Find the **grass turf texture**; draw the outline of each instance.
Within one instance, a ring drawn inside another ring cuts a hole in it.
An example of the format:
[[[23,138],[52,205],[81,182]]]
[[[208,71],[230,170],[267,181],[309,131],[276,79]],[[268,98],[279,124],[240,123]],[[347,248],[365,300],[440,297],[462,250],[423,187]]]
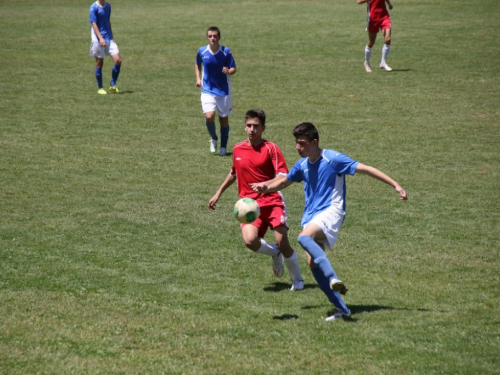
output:
[[[383,39],[379,36],[372,57],[373,74],[367,75],[363,68],[365,8],[352,1],[183,1],[113,2],[112,27],[124,61],[118,85],[124,94],[98,96],[89,51],[88,2],[58,1],[0,1],[0,67],[0,374],[118,374],[133,373],[198,374],[370,374],[437,373],[441,374],[500,373],[499,266],[499,77],[500,51],[496,35],[500,6],[497,0],[439,1],[401,0],[393,3],[393,49],[388,62],[395,71],[388,74],[377,69]],[[222,43],[232,48],[239,70],[233,78],[234,107],[230,144],[244,139],[243,116],[248,108],[261,107],[268,113],[267,138],[280,144],[290,167],[297,159],[291,129],[302,120],[318,125],[322,147],[337,149],[396,178],[409,192],[410,201],[400,203],[392,189],[363,175],[348,178],[348,214],[337,245],[329,255],[339,275],[351,289],[345,299],[354,314],[352,320],[324,322],[331,309],[306,267],[304,253],[296,242],[303,203],[301,186],[295,185],[284,191],[289,207],[292,245],[297,248],[307,287],[303,292],[289,293],[287,276],[274,278],[270,259],[245,251],[232,209],[237,198],[234,186],[222,198],[215,213],[207,211],[206,204],[229,170],[231,159],[210,156],[194,75],[194,59],[197,48],[206,43],[204,32],[212,24],[222,29]],[[109,83],[112,61],[104,60],[104,83]]]

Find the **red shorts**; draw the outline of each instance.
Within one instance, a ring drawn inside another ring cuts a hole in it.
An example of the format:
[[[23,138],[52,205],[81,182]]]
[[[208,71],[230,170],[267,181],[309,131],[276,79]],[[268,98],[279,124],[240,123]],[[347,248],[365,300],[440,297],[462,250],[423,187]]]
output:
[[[368,24],[368,32],[374,34],[378,33],[380,29],[381,30],[391,29],[391,21],[390,16],[385,16],[385,17],[378,19],[372,20],[371,18]]]
[[[270,227],[272,231],[277,227],[284,225],[288,228],[286,211],[284,207],[278,206],[267,206],[260,209],[260,214],[257,220],[250,224],[241,224],[241,228],[246,225],[252,225],[258,228],[259,237],[263,238]]]

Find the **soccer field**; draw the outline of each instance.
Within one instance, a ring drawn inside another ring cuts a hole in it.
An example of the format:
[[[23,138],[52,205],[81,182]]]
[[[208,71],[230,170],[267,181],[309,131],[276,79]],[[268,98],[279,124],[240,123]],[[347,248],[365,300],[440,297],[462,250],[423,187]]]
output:
[[[112,1],[112,27],[123,61],[118,85],[123,94],[98,95],[90,47],[89,2],[62,0],[0,0],[0,307],[0,374],[500,374],[500,88],[499,0],[393,0],[391,74],[377,68],[384,39],[379,35],[372,53],[372,74],[364,73],[363,53],[366,42],[366,7],[353,0],[209,0]],[[353,318],[328,322],[323,319],[333,310],[308,270],[305,255],[296,240],[304,201],[302,187],[298,183],[285,190],[292,245],[298,252],[306,289],[291,293],[287,271],[281,279],[273,276],[270,259],[255,255],[244,247],[239,226],[232,213],[237,194],[235,185],[225,192],[213,213],[207,209],[208,202],[230,170],[232,158],[211,156],[194,73],[196,50],[206,43],[205,30],[214,24],[222,29],[221,43],[232,50],[239,71],[232,78],[234,111],[230,119],[230,145],[245,139],[243,114],[250,108],[264,108],[268,117],[265,137],[279,145],[290,168],[298,158],[291,129],[305,120],[319,127],[321,147],[335,149],[391,175],[408,191],[409,201],[401,202],[393,189],[366,176],[347,177],[347,216],[335,248],[328,255],[337,273],[350,289],[345,299]],[[112,59],[105,58],[103,73],[106,88],[111,75]]]

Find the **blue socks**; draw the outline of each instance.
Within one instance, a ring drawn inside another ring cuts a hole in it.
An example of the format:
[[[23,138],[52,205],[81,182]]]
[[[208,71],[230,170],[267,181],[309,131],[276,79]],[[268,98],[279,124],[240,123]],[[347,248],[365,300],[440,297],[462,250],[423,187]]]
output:
[[[299,236],[298,241],[303,248],[311,255],[313,261],[321,270],[324,275],[329,281],[333,278],[338,278],[334,271],[325,253],[320,246],[316,243],[312,237],[308,236]]]
[[[103,87],[102,82],[102,69],[97,67],[95,67],[95,75],[98,87],[100,90]]]
[[[220,127],[221,142],[220,147],[223,148],[227,148],[227,146],[229,135],[229,126],[225,128]],[[216,130],[216,126],[215,122],[208,122],[206,119],[206,126],[209,133],[212,139],[217,140],[218,140],[218,138]]]
[[[118,78],[120,71],[121,65],[114,65],[112,71],[112,77],[111,81],[110,86],[116,86],[116,82]]]
[[[116,82],[118,78],[120,71],[120,69],[121,65],[114,65],[113,68],[112,73],[112,77],[111,81],[110,86],[116,86]],[[95,75],[97,84],[99,89],[103,87],[102,80],[102,68],[95,67]]]
[[[206,119],[206,126],[209,133],[212,139],[217,140],[219,140],[218,139],[215,126],[215,122],[208,122]]]
[[[317,282],[319,287],[327,297],[331,303],[335,305],[335,307],[341,310],[347,314],[350,314],[350,310],[346,306],[339,293],[332,290],[329,284],[329,279],[325,277],[320,268],[316,267],[311,269],[312,274]]]
[[[318,267],[310,268],[320,288],[331,302],[339,309],[348,314],[349,310],[343,301],[339,293],[334,291],[330,287],[330,282],[333,278],[337,279],[338,278],[333,269],[325,253],[320,246],[316,243],[312,237],[308,236],[299,236],[298,241],[303,248],[309,253],[314,263]]]
[[[221,138],[221,148],[227,148],[227,146],[229,135],[229,130],[230,130],[229,126],[225,128],[220,128]]]

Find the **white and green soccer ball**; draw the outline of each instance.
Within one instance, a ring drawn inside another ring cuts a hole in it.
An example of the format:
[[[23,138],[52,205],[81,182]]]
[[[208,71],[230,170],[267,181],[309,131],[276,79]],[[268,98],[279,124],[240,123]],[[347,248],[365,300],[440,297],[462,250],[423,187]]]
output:
[[[237,220],[243,223],[248,224],[254,222],[259,217],[260,213],[260,208],[258,204],[254,199],[250,198],[240,198],[235,204],[233,212]]]

